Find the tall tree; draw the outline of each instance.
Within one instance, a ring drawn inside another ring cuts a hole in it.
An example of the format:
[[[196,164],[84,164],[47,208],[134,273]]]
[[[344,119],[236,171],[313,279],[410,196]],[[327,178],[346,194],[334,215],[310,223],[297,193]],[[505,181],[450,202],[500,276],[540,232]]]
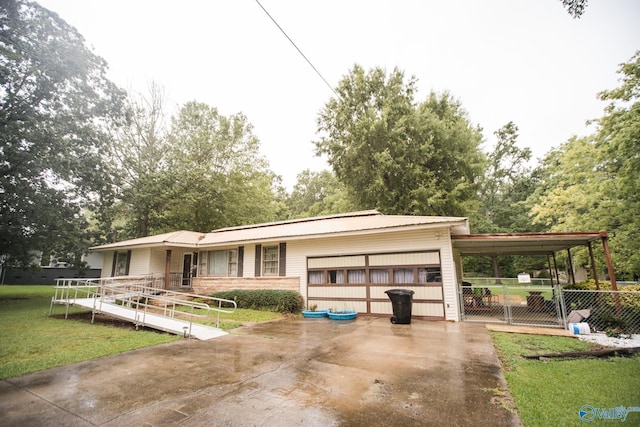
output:
[[[389,214],[464,215],[469,208],[469,203],[475,200],[477,181],[482,169],[484,157],[479,147],[482,137],[479,129],[471,126],[460,104],[447,93],[439,95],[432,92],[425,102],[415,102],[416,80],[413,76],[405,82],[404,74],[396,68],[389,74],[379,67],[367,72],[357,64],[337,87],[338,97],[330,100],[319,114],[318,130],[322,138],[315,143],[317,154],[326,154],[336,176],[346,187],[352,199],[362,208],[375,208]]]
[[[252,126],[244,115],[239,113],[228,117],[222,115],[214,108],[202,103],[190,102],[183,106],[173,120],[168,139],[171,146],[168,168],[175,180],[169,190],[172,202],[166,213],[168,222],[173,227],[205,232],[215,228],[277,220],[284,206],[276,196],[278,179],[269,169],[268,162],[260,153],[259,139],[252,133]]]
[[[354,204],[349,198],[345,188],[337,179],[331,171],[325,170],[318,172],[313,172],[308,169],[298,174],[296,183],[291,194],[287,199],[287,203],[291,217],[299,218],[335,214],[357,210]]]
[[[479,232],[515,232],[530,231],[527,208],[522,204],[528,197],[533,190],[532,186],[531,169],[529,163],[531,159],[531,150],[527,148],[521,148],[517,146],[518,128],[513,122],[509,122],[493,134],[496,136],[496,142],[492,150],[487,155],[488,160],[480,191],[481,208],[475,213],[474,221]]]
[[[494,133],[497,141],[487,156],[487,166],[481,181],[479,196],[479,209],[469,214],[474,232],[487,233],[532,231],[527,207],[524,203],[535,188],[535,181],[532,177],[530,168],[531,150],[527,148],[521,148],[517,146],[518,128],[513,122],[509,122]],[[464,257],[464,270],[496,277],[509,277],[523,270],[523,257],[501,256],[499,257]],[[539,259],[535,259],[536,265],[526,267],[524,272],[545,267],[539,265]]]
[[[57,252],[63,254],[80,251],[87,245],[86,226],[82,211],[93,200],[100,200],[98,195],[112,188],[108,167],[103,161],[102,154],[109,139],[106,130],[120,117],[123,94],[106,77],[107,63],[87,48],[81,35],[53,12],[28,1],[3,0],[0,9],[0,192],[0,256],[12,264],[29,265],[33,251]]]
[[[573,138],[545,158],[541,171],[542,183],[530,200],[534,221],[544,224],[552,231],[606,230],[610,233],[612,254],[616,267],[621,271],[636,274],[640,273],[640,240],[637,233],[640,228],[640,217],[636,214],[640,209],[640,161],[637,156],[640,150],[640,51],[629,62],[621,65],[619,72],[622,76],[621,87],[600,93],[601,100],[610,101],[603,117],[598,120],[598,131],[592,136],[581,138]]]
[[[168,167],[168,159],[170,147],[167,138],[168,131],[165,120],[165,110],[163,90],[153,82],[149,88],[149,94],[145,96],[130,97],[128,104],[128,118],[127,125],[120,128],[111,147],[111,153],[117,167],[121,187],[118,195],[119,201],[111,207],[111,220],[104,223],[108,226],[106,231],[112,242],[124,238],[133,238],[146,236],[154,232],[168,231],[163,212],[169,202],[167,189],[172,186],[173,180]]]

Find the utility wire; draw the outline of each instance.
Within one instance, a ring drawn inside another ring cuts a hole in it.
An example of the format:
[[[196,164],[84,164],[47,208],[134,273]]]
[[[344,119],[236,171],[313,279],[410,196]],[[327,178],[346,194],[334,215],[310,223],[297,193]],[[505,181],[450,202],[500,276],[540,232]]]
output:
[[[256,0],[256,2],[273,22],[289,41],[296,49],[323,81],[338,98],[340,97],[333,87],[329,83],[312,63],[298,47],[277,22],[264,7],[259,0]]]

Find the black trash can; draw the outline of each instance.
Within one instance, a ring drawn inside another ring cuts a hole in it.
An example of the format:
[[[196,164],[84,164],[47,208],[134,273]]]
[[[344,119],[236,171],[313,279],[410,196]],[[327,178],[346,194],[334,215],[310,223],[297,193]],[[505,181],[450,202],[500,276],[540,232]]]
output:
[[[391,323],[396,324],[411,324],[412,307],[412,303],[414,291],[403,289],[392,289],[385,291],[391,301],[394,315],[390,319]]]

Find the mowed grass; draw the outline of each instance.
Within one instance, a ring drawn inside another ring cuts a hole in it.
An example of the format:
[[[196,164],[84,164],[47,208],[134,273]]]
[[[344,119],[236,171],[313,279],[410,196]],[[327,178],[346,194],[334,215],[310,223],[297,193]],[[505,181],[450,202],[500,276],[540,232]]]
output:
[[[49,316],[50,303],[54,292],[53,286],[20,286],[0,285],[0,380],[54,367],[101,357],[182,339],[178,336],[143,328],[136,330],[134,324],[99,317],[94,324],[90,323],[91,313],[71,306],[69,319],[64,320],[65,306],[54,305],[53,316]],[[279,313],[259,312],[252,310],[238,310],[235,314],[222,314],[220,327],[227,330],[242,326],[244,322],[262,321],[280,317]],[[202,323],[215,324],[215,319],[209,319]]]
[[[596,408],[635,407],[640,406],[640,357],[580,358],[550,359],[546,361],[524,359],[522,355],[588,350],[594,345],[573,338],[491,332],[492,337],[502,363],[504,374],[516,403],[521,420],[525,427],[550,426],[582,426],[586,423],[579,416],[579,410],[584,405],[590,405]],[[640,425],[640,413],[629,413],[626,425]],[[592,423],[598,426],[600,422],[620,423],[620,420],[604,420],[595,419]]]

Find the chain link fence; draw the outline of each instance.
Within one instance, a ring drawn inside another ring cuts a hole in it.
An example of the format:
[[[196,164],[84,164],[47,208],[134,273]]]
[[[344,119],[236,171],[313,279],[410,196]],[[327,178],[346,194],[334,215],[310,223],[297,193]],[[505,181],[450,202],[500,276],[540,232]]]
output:
[[[540,285],[521,286],[504,284],[500,285],[478,285],[465,282],[460,291],[460,301],[462,316],[462,320],[468,321],[491,322],[496,322],[512,324],[562,327],[564,324],[561,306],[561,300],[558,286]]]
[[[559,285],[518,285],[506,283],[495,285],[495,278],[493,285],[464,282],[459,291],[462,321],[494,322],[518,325],[527,325],[565,328],[568,323],[588,323],[592,332],[605,332],[611,335],[640,334],[640,291],[615,291],[565,290]]]
[[[616,291],[608,290],[562,290],[562,297],[567,323],[574,323],[581,322],[588,323],[591,331],[604,332],[612,336],[640,334],[640,292],[620,290]]]

